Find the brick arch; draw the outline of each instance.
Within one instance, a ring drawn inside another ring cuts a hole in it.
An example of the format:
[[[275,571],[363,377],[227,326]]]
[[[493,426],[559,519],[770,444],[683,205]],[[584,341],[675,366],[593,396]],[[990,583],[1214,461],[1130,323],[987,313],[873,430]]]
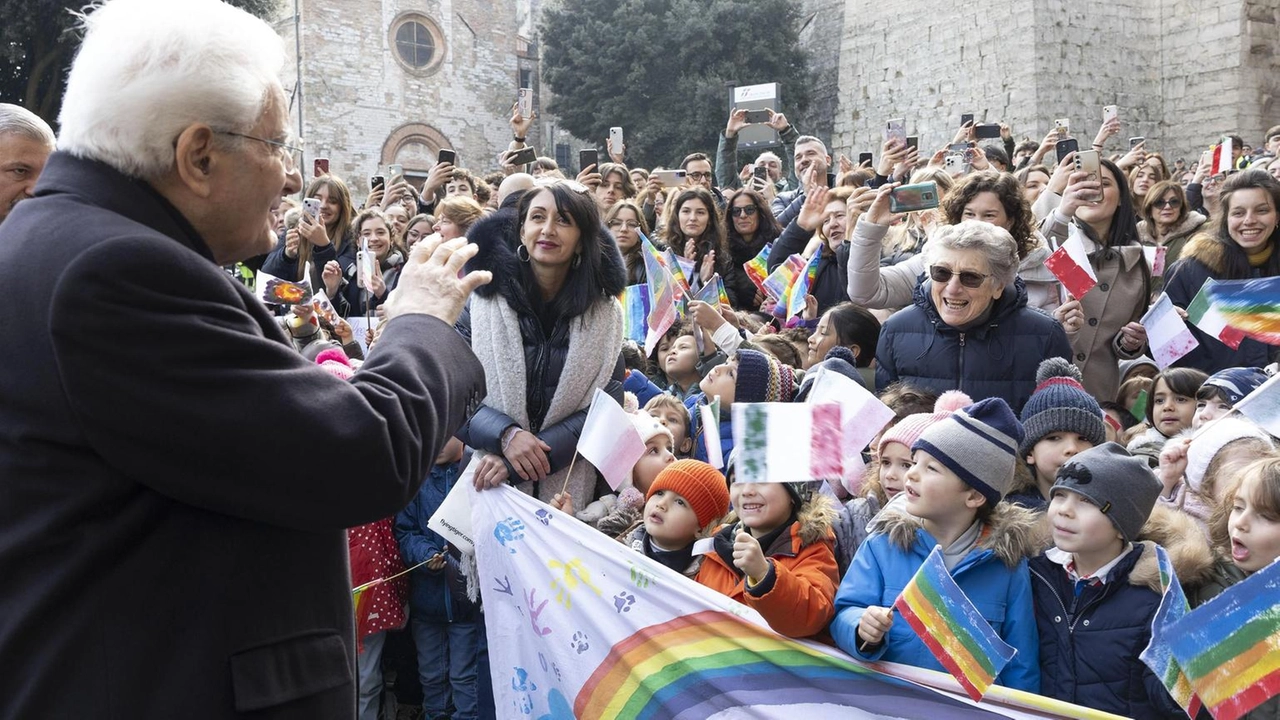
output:
[[[405,167],[406,172],[419,172],[425,174],[436,161],[436,156],[439,150],[452,148],[452,142],[441,132],[428,124],[411,122],[400,126],[390,133],[381,150],[381,163],[385,165],[398,162]]]

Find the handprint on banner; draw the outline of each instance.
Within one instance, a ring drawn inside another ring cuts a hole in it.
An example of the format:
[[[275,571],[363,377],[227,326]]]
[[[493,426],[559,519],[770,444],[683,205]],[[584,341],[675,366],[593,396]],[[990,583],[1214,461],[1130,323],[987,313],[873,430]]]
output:
[[[509,517],[496,524],[494,531],[494,536],[502,545],[508,549],[511,554],[516,554],[516,548],[508,546],[508,542],[514,543],[524,539],[525,524],[519,519],[513,517]]]
[[[591,582],[590,575],[580,559],[575,559],[567,563],[554,560],[548,561],[548,568],[554,572],[562,572],[562,578],[558,581],[553,577],[550,589],[556,592],[556,600],[567,609],[572,607],[572,591],[576,589],[580,583],[588,587],[598,596],[602,595],[602,591]]]
[[[537,690],[537,685],[530,679],[527,671],[524,668],[514,667],[515,674],[511,681],[512,689],[521,692],[531,692]]]
[[[548,603],[547,599],[537,604],[535,589],[524,594],[529,612],[529,617],[532,628],[539,636],[545,636],[553,633],[551,628],[539,625],[539,618],[542,612]]]
[[[639,588],[646,588],[650,585],[656,582],[656,578],[646,570],[633,564],[630,569],[630,576],[633,583]]]

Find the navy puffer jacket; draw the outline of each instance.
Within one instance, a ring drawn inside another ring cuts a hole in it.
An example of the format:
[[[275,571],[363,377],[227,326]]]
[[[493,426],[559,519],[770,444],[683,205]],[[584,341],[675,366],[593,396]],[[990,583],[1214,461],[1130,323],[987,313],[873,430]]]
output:
[[[410,572],[410,612],[412,618],[432,622],[463,622],[478,619],[478,606],[467,598],[464,579],[459,566],[460,558],[459,551],[427,526],[429,520],[443,502],[459,475],[460,463],[435,466],[410,504],[395,517],[394,532],[406,567],[412,568],[442,551],[446,552],[446,566],[438,570],[430,570],[424,566]]]
[[[958,389],[977,399],[1000,396],[1018,413],[1034,390],[1037,367],[1045,358],[1056,356],[1071,360],[1071,346],[1061,325],[1043,312],[1027,306],[1027,294],[1022,280],[1018,278],[994,303],[990,318],[984,325],[962,332],[944,323],[936,311],[930,293],[931,279],[920,283],[914,291],[914,303],[893,315],[883,326],[876,352],[876,384],[878,392],[895,381],[904,381],[939,392]]]

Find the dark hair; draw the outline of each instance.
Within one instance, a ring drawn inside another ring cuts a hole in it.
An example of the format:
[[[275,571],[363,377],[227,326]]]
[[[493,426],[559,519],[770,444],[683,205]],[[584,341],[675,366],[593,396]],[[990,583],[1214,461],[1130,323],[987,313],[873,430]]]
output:
[[[866,309],[849,301],[845,301],[838,304],[827,311],[828,325],[835,335],[839,345],[847,347],[857,346],[859,350],[856,360],[857,367],[868,367],[874,358],[881,330],[881,324],[877,318]]]
[[[599,165],[597,172],[601,175],[602,181],[606,181],[611,174],[617,174],[621,176],[624,198],[633,198],[637,193],[637,189],[628,169],[625,165],[617,163],[606,162]]]
[[[781,363],[798,369],[802,367],[802,362],[799,352],[790,340],[778,333],[769,334],[756,336],[753,341],[761,351],[767,352]]]
[[[1052,172],[1049,168],[1042,164],[1035,165],[1027,165],[1017,170],[1014,174],[1015,179],[1022,185],[1025,186],[1031,172],[1039,172],[1052,179]]]
[[[1021,185],[1012,174],[992,170],[967,175],[947,193],[940,205],[949,225],[957,225],[964,221],[964,208],[982,192],[992,192],[997,196],[1010,222],[1009,233],[1016,242],[1019,260],[1023,259],[1040,244],[1035,232],[1035,220],[1029,204],[1026,199]]]
[[[1039,147],[1040,143],[1034,140],[1024,139],[1017,144],[1014,151],[1015,154],[1026,152],[1034,153]]]
[[[930,389],[903,381],[897,381],[887,386],[878,394],[878,398],[895,413],[894,423],[911,414],[933,413],[939,394]]]
[[[1138,244],[1137,223],[1137,213],[1134,207],[1131,191],[1126,176],[1115,163],[1108,159],[1101,159],[1099,164],[1111,174],[1117,187],[1118,203],[1110,224],[1109,234],[1107,238],[1094,238],[1094,230],[1086,223],[1078,223],[1078,227],[1089,238],[1103,247],[1114,247]]]
[[[633,369],[647,375],[649,368],[647,359],[644,356],[642,350],[635,341],[629,338],[624,338],[621,348],[621,356],[623,360],[625,368],[629,370]]]
[[[720,209],[711,193],[700,185],[682,187],[674,199],[668,198],[664,214],[668,220],[664,231],[666,244],[675,254],[683,256],[688,238],[680,226],[678,214],[682,205],[692,200],[697,200],[703,203],[708,212],[708,221],[706,229],[696,244],[695,257],[685,259],[693,259],[697,268],[707,253],[714,248],[717,255],[717,267],[728,268],[731,261],[731,254],[728,250],[724,214]],[[727,273],[721,271],[722,277]]]
[[[1170,391],[1178,395],[1194,399],[1202,385],[1209,377],[1205,372],[1192,368],[1176,367],[1166,369],[1155,376],[1152,381],[1150,397],[1146,407],[1145,418],[1148,424],[1155,428],[1154,416],[1155,398],[1158,383],[1163,380]]]
[[[1221,208],[1217,217],[1217,227],[1213,237],[1224,248],[1224,275],[1220,279],[1244,279],[1253,275],[1246,253],[1231,237],[1229,231],[1230,201],[1233,194],[1239,191],[1250,189],[1260,189],[1267,193],[1271,199],[1274,210],[1280,214],[1280,182],[1263,170],[1250,170],[1230,176],[1223,185],[1220,196]],[[1280,275],[1280,252],[1273,252],[1262,272],[1263,276]],[[1267,241],[1274,249],[1280,241],[1280,226],[1276,227]]]
[[[1098,402],[1103,411],[1111,411],[1116,413],[1119,417],[1119,421],[1121,426],[1121,430],[1128,430],[1138,423],[1138,419],[1132,415],[1132,413],[1120,403],[1112,400],[1106,400]]]
[[[870,180],[874,177],[874,172],[869,169],[859,167],[842,174],[839,176],[836,183],[838,187],[846,186],[855,188],[864,186]]]
[[[1203,384],[1197,392],[1195,397],[1197,401],[1204,401],[1215,400],[1229,406],[1233,406],[1234,404],[1225,389],[1215,384]]]
[[[756,217],[760,220],[754,237],[750,245],[754,247],[761,247],[765,244],[773,241],[782,233],[782,228],[775,217],[763,195],[751,188],[743,188],[729,194],[726,198],[725,210],[726,216],[725,222],[726,236],[731,243],[736,242],[746,244],[746,240],[738,233],[729,215],[735,201],[740,197],[747,196],[756,209]]]
[[[1179,204],[1179,213],[1175,223],[1181,223],[1188,215],[1190,211],[1184,188],[1177,181],[1169,180],[1162,180],[1151,187],[1144,197],[1141,211],[1142,219],[1146,221],[1153,237],[1155,236],[1155,220],[1154,215],[1156,208],[1156,202],[1168,192],[1173,192]]]
[[[989,162],[998,162],[1003,165],[1006,169],[1011,167],[1011,162],[1009,156],[1004,148],[989,144],[985,144],[981,148]]]
[[[680,167],[683,169],[687,170],[687,166],[692,162],[697,161],[707,161],[710,165],[711,161],[710,159],[705,153],[699,152],[688,154],[682,161]]]
[[[642,243],[638,242],[632,249],[623,253],[626,270],[628,284],[637,284],[645,282],[647,276],[644,263]],[[642,208],[633,200],[625,199],[617,202],[605,213],[603,221],[607,226],[623,210],[629,210],[634,213],[640,226],[639,231],[646,237],[651,233]]]
[[[614,242],[601,222],[598,206],[586,188],[570,181],[555,181],[551,183],[536,185],[522,195],[517,207],[516,243],[520,242],[531,202],[544,191],[551,193],[558,212],[573,223],[579,232],[580,264],[570,270],[563,287],[549,305],[556,316],[572,317],[590,308],[594,302],[606,297],[602,281],[603,247],[607,245],[610,252],[617,252]],[[535,309],[547,306],[540,293],[530,263],[520,263],[523,283],[530,302]]]

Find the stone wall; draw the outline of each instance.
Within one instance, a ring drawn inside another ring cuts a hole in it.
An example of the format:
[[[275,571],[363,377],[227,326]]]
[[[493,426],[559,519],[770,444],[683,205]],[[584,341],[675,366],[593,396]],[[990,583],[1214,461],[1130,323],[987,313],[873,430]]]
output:
[[[801,132],[829,141],[833,136],[840,100],[840,75],[841,41],[844,29],[846,0],[798,0],[800,23],[799,40],[808,51],[813,78],[812,96],[808,111],[802,117],[787,111],[787,87],[781,88],[783,110]]]

